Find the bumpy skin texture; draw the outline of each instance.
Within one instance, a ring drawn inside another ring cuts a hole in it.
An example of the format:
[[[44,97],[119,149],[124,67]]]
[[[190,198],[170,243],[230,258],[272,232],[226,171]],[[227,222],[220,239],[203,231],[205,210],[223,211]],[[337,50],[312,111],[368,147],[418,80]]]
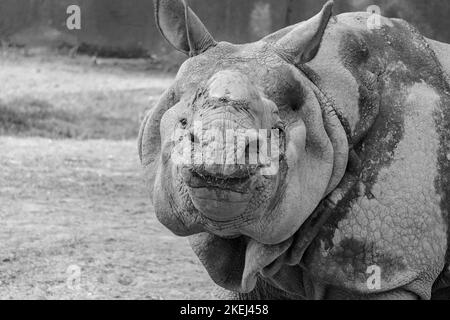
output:
[[[335,98],[337,107],[351,130],[351,142],[362,163],[357,183],[350,191],[324,226],[309,249],[304,261],[307,277],[326,288],[320,293],[321,298],[333,297],[338,291],[361,296],[378,293],[367,288],[367,267],[374,265],[381,267],[381,293],[401,289],[417,297],[427,299],[431,297],[433,284],[444,268],[447,246],[447,216],[449,208],[449,156],[450,152],[449,135],[449,86],[439,60],[424,38],[405,22],[397,20],[385,20],[381,30],[371,32],[366,29],[366,14],[347,14],[339,16],[335,22],[330,24],[320,52],[310,67],[316,75],[319,87]],[[372,127],[364,137],[360,134],[366,126]],[[333,81],[337,78],[349,78],[349,82]],[[349,103],[357,103],[359,108],[349,108]],[[344,95],[359,96],[358,100],[348,98]]]
[[[444,298],[448,284],[446,268],[448,262],[447,243],[448,215],[450,207],[450,91],[448,77],[450,47],[424,38],[405,21],[382,18],[382,28],[369,30],[367,26],[368,13],[350,13],[331,18],[323,35],[320,48],[312,61],[305,64],[300,61],[287,59],[276,52],[276,44],[297,26],[284,29],[256,43],[242,46],[219,43],[183,67],[177,78],[176,87],[171,88],[144,122],[140,140],[140,152],[152,187],[155,169],[153,148],[160,142],[154,127],[159,127],[158,114],[168,111],[164,117],[185,112],[179,105],[165,111],[164,105],[171,107],[179,100],[174,92],[192,92],[204,78],[209,79],[219,69],[233,68],[258,79],[266,94],[280,109],[280,117],[291,123],[308,116],[308,106],[321,104],[323,124],[332,146],[336,166],[342,140],[337,140],[342,125],[346,133],[345,150],[351,155],[345,175],[329,197],[331,206],[324,205],[328,210],[317,210],[292,237],[278,244],[263,244],[248,237],[228,239],[215,235],[216,230],[205,232],[208,220],[199,215],[179,177],[168,164],[170,159],[163,150],[156,178],[154,203],[159,218],[177,234],[191,235],[191,245],[215,282],[224,287],[241,293],[228,291],[225,297],[241,299],[429,299],[435,295]],[[295,192],[294,178],[287,181],[284,193],[277,194],[282,204],[281,209],[272,213],[271,220],[296,207],[295,197],[285,196]],[[367,285],[370,275],[366,272],[373,266],[380,268],[381,287],[373,289]],[[288,99],[299,96],[310,97],[298,110],[280,107],[294,104]],[[329,183],[331,172],[328,166],[328,173],[317,176],[317,181]],[[309,233],[314,236],[304,253],[305,239]],[[162,145],[169,134],[161,128]],[[291,179],[293,166],[291,162],[286,169]],[[320,221],[322,212],[327,212],[326,221]],[[309,232],[317,226],[321,227],[316,233]],[[268,235],[275,230],[261,230]],[[178,219],[174,226],[173,213]],[[216,61],[211,69],[211,59]],[[315,132],[308,127],[307,133]]]

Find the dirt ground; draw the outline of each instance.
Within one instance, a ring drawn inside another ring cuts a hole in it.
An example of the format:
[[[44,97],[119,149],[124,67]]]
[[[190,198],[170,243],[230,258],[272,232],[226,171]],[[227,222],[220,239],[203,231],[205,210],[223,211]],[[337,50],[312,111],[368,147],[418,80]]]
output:
[[[135,138],[109,140],[108,135],[100,139],[51,139],[33,136],[21,136],[3,135],[0,141],[0,299],[212,299],[213,284],[184,239],[175,237],[156,220],[146,192],[137,154]],[[136,119],[141,116],[140,102],[134,106],[133,101],[144,101],[151,104],[170,83],[173,77],[131,67],[113,66],[92,66],[90,61],[80,59],[21,57],[0,57],[0,101],[8,104],[24,97],[38,98],[55,104],[76,107],[77,97],[86,97],[86,92],[102,93],[104,99],[96,106],[106,113],[110,102],[114,104],[115,96],[108,97],[108,92],[124,92],[130,97],[134,91],[138,96],[129,104],[115,105],[113,112],[120,114],[122,107],[125,114],[131,114],[134,109]]]

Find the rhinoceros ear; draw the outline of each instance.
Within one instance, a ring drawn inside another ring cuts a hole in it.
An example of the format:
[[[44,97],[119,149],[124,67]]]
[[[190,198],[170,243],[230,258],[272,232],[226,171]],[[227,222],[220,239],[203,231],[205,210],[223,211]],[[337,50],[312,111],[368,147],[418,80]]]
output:
[[[284,36],[274,43],[276,50],[289,60],[295,64],[303,64],[312,60],[316,55],[320,47],[320,46],[324,32],[332,15],[333,1],[329,1],[324,6],[319,14],[308,20],[297,25]]]
[[[184,0],[154,0],[156,21],[159,30],[166,40],[178,50],[190,56],[194,56],[199,54],[216,45],[215,41],[201,21],[189,7]]]
[[[160,126],[162,117],[175,103],[175,96],[174,89],[171,87],[165,91],[156,105],[146,115],[141,125],[138,140],[138,145],[139,155],[142,165],[146,167],[154,164],[160,155],[161,147],[161,143]]]

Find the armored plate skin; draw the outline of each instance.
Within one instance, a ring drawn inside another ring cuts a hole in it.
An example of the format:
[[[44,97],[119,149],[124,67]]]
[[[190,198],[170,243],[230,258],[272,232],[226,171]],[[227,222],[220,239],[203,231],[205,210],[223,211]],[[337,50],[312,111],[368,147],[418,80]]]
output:
[[[304,260],[309,281],[327,287],[322,294],[331,296],[347,292],[362,296],[375,293],[367,288],[367,268],[373,265],[381,267],[382,293],[402,289],[421,298],[430,299],[433,284],[446,264],[448,216],[450,205],[450,90],[445,68],[450,66],[440,59],[433,46],[438,46],[450,53],[450,47],[424,38],[406,22],[393,19],[385,20],[382,28],[375,31],[368,31],[366,26],[367,14],[352,13],[340,15],[330,23],[323,40],[321,49],[313,62],[308,66],[316,79],[317,86],[335,101],[336,108],[348,124],[351,135],[350,142],[361,161],[358,182],[338,205],[331,218],[327,221],[309,249]]]

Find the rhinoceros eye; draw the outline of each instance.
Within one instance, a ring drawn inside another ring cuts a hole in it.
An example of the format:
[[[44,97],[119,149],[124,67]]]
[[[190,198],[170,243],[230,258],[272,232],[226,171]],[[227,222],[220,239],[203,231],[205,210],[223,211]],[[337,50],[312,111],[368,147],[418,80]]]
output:
[[[297,111],[300,110],[301,106],[301,104],[297,102],[295,102],[291,104],[291,107],[293,111]]]
[[[296,87],[292,87],[288,88],[286,93],[287,101],[288,104],[293,111],[297,111],[300,110],[304,102],[304,89],[300,86]]]
[[[183,129],[187,127],[188,121],[186,118],[181,118],[179,121]]]

